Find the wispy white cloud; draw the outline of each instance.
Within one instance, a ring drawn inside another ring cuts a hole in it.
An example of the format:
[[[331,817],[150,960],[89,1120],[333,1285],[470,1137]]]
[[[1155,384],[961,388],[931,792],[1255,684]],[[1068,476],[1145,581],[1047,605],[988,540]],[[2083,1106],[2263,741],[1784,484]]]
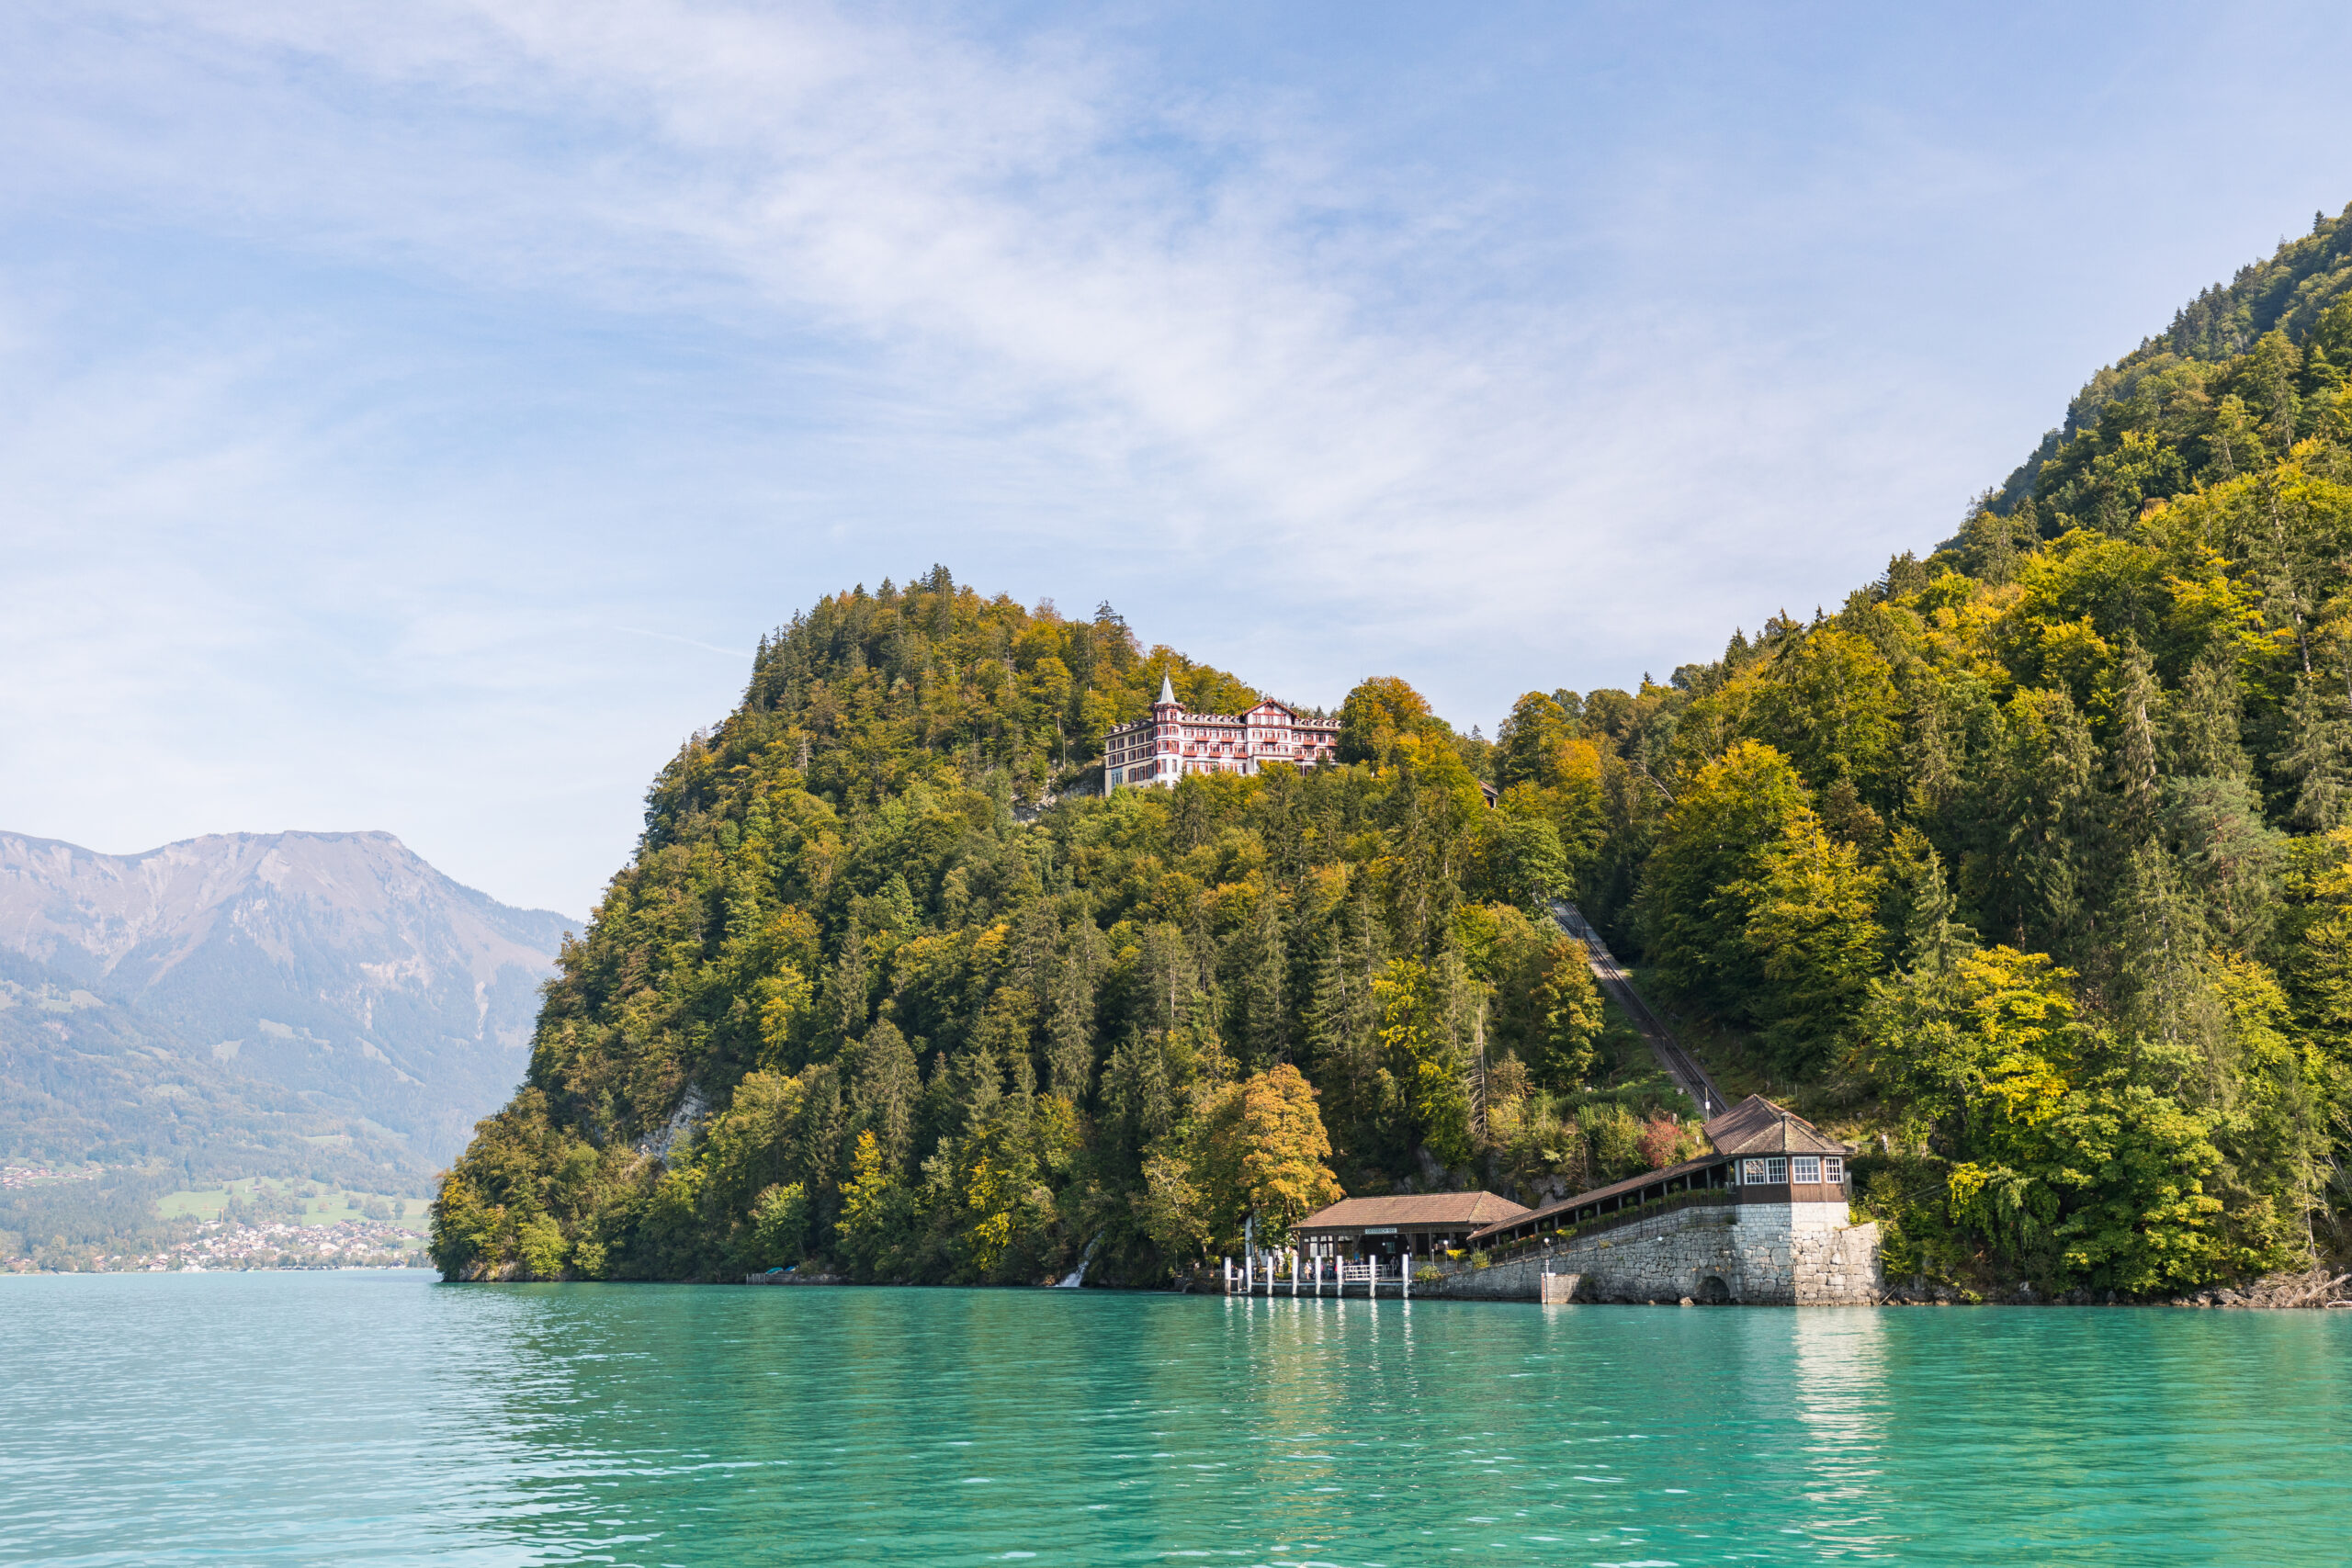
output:
[[[1482,555],[1541,543],[1599,446],[1664,454],[1678,437],[1642,420],[1636,361],[1704,352],[1702,330],[1657,328],[1602,365],[1552,310],[1466,309],[1459,293],[1403,306],[1380,281],[1399,237],[1351,216],[1396,196],[1384,181],[1351,190],[1336,153],[1317,159],[1294,117],[1256,124],[1229,104],[1212,118],[1063,39],[1007,49],[816,11],[775,13],[688,6],[566,6],[490,3],[366,11],[261,5],[194,7],[164,31],[187,52],[237,61],[231,158],[201,134],[146,177],[185,192],[204,192],[213,164],[236,171],[226,197],[276,204],[320,244],[413,250],[471,280],[500,287],[571,287],[601,303],[763,311],[889,356],[882,373],[922,386],[964,425],[985,423],[1149,483],[1158,493],[1129,498],[1172,541],[1193,549],[1281,549],[1327,591],[1385,598],[1398,557],[1418,563],[1422,583],[1467,591]],[[1412,192],[1421,240],[1477,265],[1480,193]],[[354,93],[372,99],[366,125],[422,126],[415,135],[355,135],[329,108]]]

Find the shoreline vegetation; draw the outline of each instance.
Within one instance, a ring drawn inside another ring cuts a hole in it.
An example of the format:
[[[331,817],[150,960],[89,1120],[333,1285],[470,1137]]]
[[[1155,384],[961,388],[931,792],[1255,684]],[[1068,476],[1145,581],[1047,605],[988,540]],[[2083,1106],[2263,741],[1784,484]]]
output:
[[[1340,705],[1337,766],[1189,773],[1172,787],[1100,793],[1101,739],[1170,682],[1191,711],[1240,713],[1260,694],[1236,676],[1139,641],[1108,604],[1083,619],[957,585],[945,570],[828,597],[763,641],[740,707],[684,747],[651,785],[641,841],[546,989],[525,1088],[479,1129],[434,1202],[432,1256],[448,1279],[719,1280],[799,1263],[865,1281],[1039,1283],[1094,1250],[1091,1282],[1151,1287],[1285,1228],[1337,1195],[1486,1188],[1528,1201],[1670,1165],[1698,1146],[1695,1111],[1612,1016],[1547,904],[1572,897],[1733,1098],[1761,1091],[1852,1145],[1857,1217],[1879,1224],[1887,1278],[1976,1299],[2176,1299],[2346,1264],[2352,1086],[2352,209],[2190,303],[2168,329],[2093,378],[2036,454],[1925,558],[1905,552],[1835,610],[1733,633],[1721,656],[1627,691],[1529,691],[1494,738],[1455,731],[1401,679],[1366,679]]]

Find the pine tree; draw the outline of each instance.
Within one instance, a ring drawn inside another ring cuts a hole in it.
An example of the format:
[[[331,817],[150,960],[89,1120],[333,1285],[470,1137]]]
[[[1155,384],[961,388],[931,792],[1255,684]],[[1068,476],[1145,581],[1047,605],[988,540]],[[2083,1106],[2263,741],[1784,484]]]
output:
[[[903,1171],[911,1154],[918,1098],[922,1089],[917,1060],[900,1031],[888,1018],[876,1022],[860,1048],[853,1101],[856,1123],[875,1137],[880,1156],[890,1171]]]
[[[820,1006],[830,1047],[836,1053],[865,1032],[869,1011],[869,981],[864,929],[856,916],[853,914],[831,970],[827,973]]]
[[[1906,824],[1892,839],[1884,866],[1883,923],[1895,939],[1888,957],[1897,970],[1924,974],[1944,969],[1958,953],[1974,950],[1975,933],[1958,919],[1958,903],[1951,889],[1938,852],[1917,829]]]
[[[1257,890],[1243,942],[1239,945],[1239,1011],[1246,1066],[1262,1070],[1288,1059],[1291,1048],[1288,987],[1289,955],[1281,889],[1262,880]]]
[[[1378,1040],[1379,1009],[1371,986],[1386,963],[1385,933],[1366,888],[1362,884],[1330,925],[1328,942],[1317,962],[1312,993],[1306,1010],[1306,1034],[1316,1077],[1331,1097],[1331,1109],[1356,1152],[1361,1152],[1360,1130],[1377,1119],[1382,1102]]]
[[[794,1134],[796,1163],[800,1181],[807,1187],[810,1217],[820,1240],[829,1234],[840,1204],[836,1179],[845,1122],[838,1073],[830,1063],[809,1067]]]
[[[2096,902],[2107,850],[2101,802],[2096,784],[2098,747],[2080,712],[2064,692],[2021,692],[2007,714],[2009,737],[2000,815],[2006,825],[2004,853],[2008,910],[2023,947],[2046,949],[2064,958],[2080,959],[2087,951],[2096,921]]]
[[[2268,460],[2255,420],[2248,412],[2244,400],[2233,393],[2222,399],[2205,440],[2210,460],[2199,477],[2210,482],[2223,482],[2242,473],[2257,471]]]
[[[2111,713],[2117,735],[2109,755],[2114,791],[2113,820],[2118,836],[2127,847],[2147,842],[2157,829],[2160,798],[2157,723],[2162,698],[2152,660],[2136,640],[2127,640],[2114,686]]]
[[[1101,962],[1101,940],[1091,919],[1082,919],[1066,933],[1052,967],[1048,1020],[1048,1080],[1051,1092],[1081,1106],[1092,1092],[1095,1066],[1094,1024],[1095,1010],[1095,976]]]
[[[2174,850],[2181,871],[2201,899],[2204,919],[2218,939],[2239,953],[2253,953],[2262,949],[2277,914],[2277,880],[2284,860],[2285,840],[2266,819],[2260,797],[2245,777],[2196,775],[2167,780],[2165,796],[2165,840]]]
[[[2147,842],[2132,851],[2116,901],[2114,915],[2117,963],[2117,995],[2113,999],[2118,1015],[2145,1037],[2177,1045],[2190,1000],[2204,984],[2210,939],[2199,903],[2170,852],[2160,843]]]
[[[1140,1160],[1144,1152],[1166,1136],[1176,1123],[1177,1086],[1169,1066],[1163,1035],[1138,1028],[1132,1031],[1115,1045],[1105,1071],[1102,1089],[1102,1104],[1114,1125],[1121,1130],[1121,1145],[1131,1160]]]
[[[2341,714],[2340,705],[2323,694],[2318,681],[2307,677],[2297,682],[2288,710],[2287,741],[2277,761],[2278,773],[2294,785],[2291,820],[2305,831],[2323,832],[2343,824],[2352,805],[2352,725]]]
[[[2241,739],[2241,696],[2234,655],[2225,645],[2211,649],[2188,669],[2171,709],[2165,737],[2165,772],[2171,775],[2243,778],[2252,770]]]

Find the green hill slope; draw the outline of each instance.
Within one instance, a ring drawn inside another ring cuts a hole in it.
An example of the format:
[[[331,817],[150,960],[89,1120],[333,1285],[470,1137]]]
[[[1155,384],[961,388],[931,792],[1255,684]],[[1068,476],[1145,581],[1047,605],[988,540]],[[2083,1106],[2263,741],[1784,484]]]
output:
[[[655,782],[643,840],[547,996],[525,1091],[479,1133],[435,1206],[435,1257],[455,1276],[707,1277],[807,1259],[870,1279],[1036,1280],[1097,1237],[1110,1278],[1142,1283],[1232,1243],[1248,1211],[1278,1225],[1329,1190],[1487,1182],[1530,1195],[1670,1161],[1694,1136],[1673,1096],[1613,1055],[1579,956],[1535,918],[1545,897],[1570,891],[1710,1038],[1720,1071],[1794,1101],[1875,1151],[1856,1166],[1897,1272],[2147,1293],[2268,1269],[2341,1245],[2352,1011],[2352,331],[2338,219],[2186,312],[2174,333],[2099,376],[2046,455],[1926,561],[1908,555],[1812,625],[1781,619],[1639,692],[1530,693],[1492,746],[1453,735],[1400,681],[1366,681],[1343,707],[1343,767],[1049,802],[1092,764],[1106,727],[1142,711],[1164,668],[1192,706],[1236,710],[1249,695],[1234,678],[1137,647],[1112,615],[1077,624],[928,579],[828,599],[762,649],[743,705]]]

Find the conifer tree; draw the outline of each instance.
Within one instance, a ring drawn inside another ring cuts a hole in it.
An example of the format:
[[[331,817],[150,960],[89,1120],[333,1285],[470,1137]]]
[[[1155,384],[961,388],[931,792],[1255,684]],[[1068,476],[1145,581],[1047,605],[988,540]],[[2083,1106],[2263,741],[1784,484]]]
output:
[[[2296,682],[2288,708],[2286,743],[2278,755],[2278,771],[2292,786],[2291,821],[2308,832],[2325,832],[2343,823],[2352,807],[2352,726],[2313,679],[2306,676]]]
[[[2180,776],[2245,777],[2252,771],[2241,738],[2242,702],[2233,656],[2226,647],[2215,647],[2199,658],[2184,674],[2177,699],[2172,703],[2166,732],[2165,772]]]
[[[1052,967],[1050,1009],[1048,1016],[1048,1061],[1050,1091],[1077,1104],[1084,1104],[1092,1092],[1095,1067],[1094,1021],[1097,973],[1101,965],[1101,940],[1091,919],[1076,921],[1064,937]]]
[[[855,1120],[865,1134],[875,1137],[877,1157],[892,1171],[903,1170],[911,1154],[921,1082],[916,1056],[899,1030],[888,1018],[876,1022],[859,1050],[856,1083],[853,1097]]]
[[[1238,946],[1240,1034],[1247,1053],[1245,1063],[1262,1069],[1287,1059],[1291,1046],[1288,987],[1289,953],[1281,892],[1269,883],[1261,883],[1255,893],[1245,939]]]
[[[2157,729],[2162,698],[2152,660],[2136,640],[2127,641],[2116,677],[2110,709],[2116,736],[2109,756],[2114,792],[2112,819],[2118,836],[2125,846],[2143,845],[2157,832],[2160,808],[2160,773]]]

